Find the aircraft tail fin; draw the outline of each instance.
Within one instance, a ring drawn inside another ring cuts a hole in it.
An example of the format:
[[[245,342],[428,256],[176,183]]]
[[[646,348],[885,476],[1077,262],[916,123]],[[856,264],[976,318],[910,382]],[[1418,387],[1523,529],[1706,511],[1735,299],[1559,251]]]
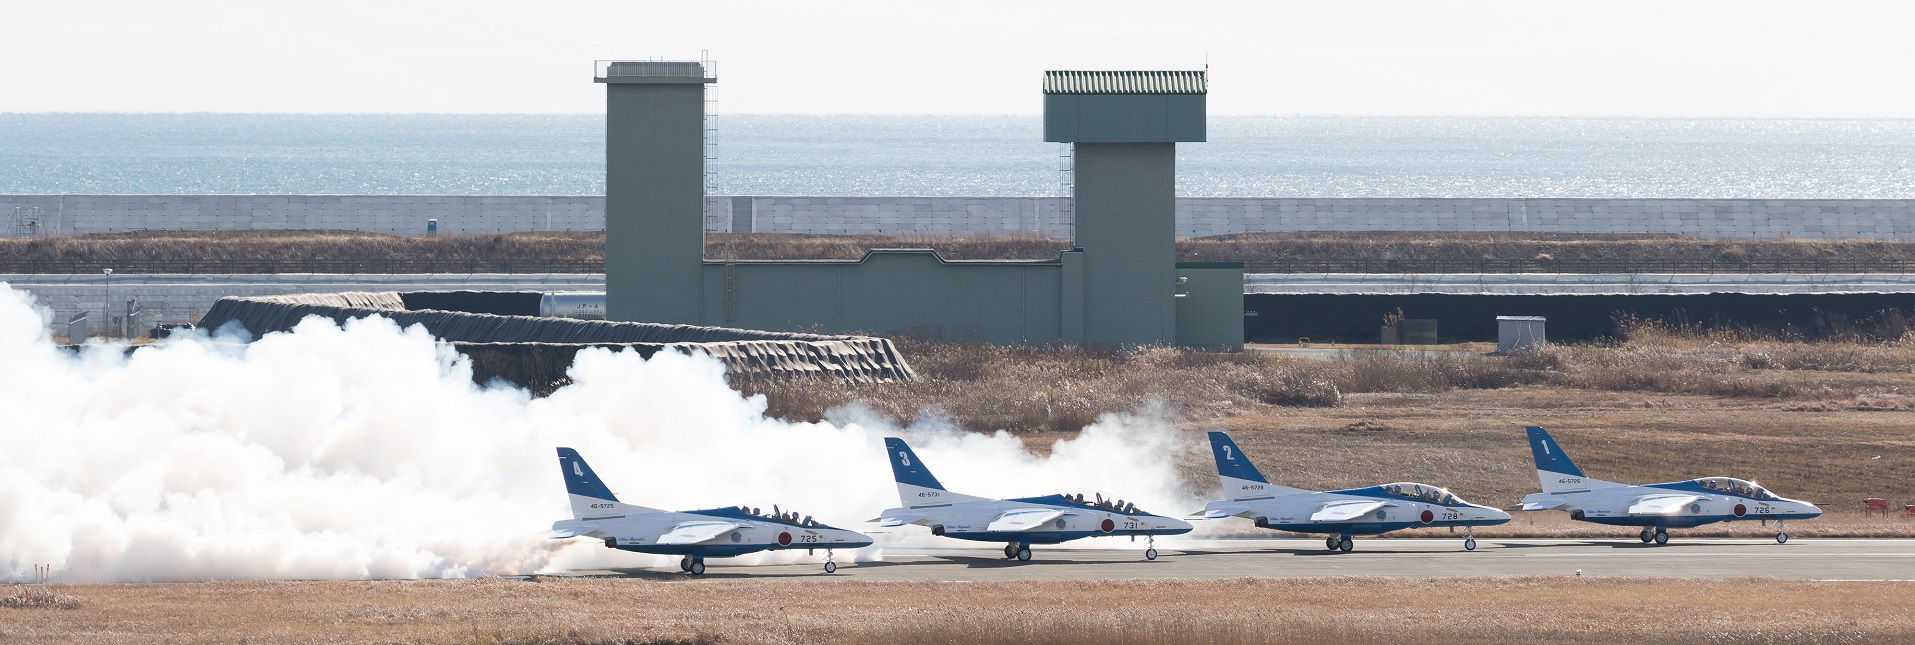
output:
[[[658,510],[621,503],[576,450],[560,446],[557,451],[562,472],[575,519],[601,518],[634,513],[657,512]]]
[[[1579,492],[1597,488],[1618,486],[1622,484],[1589,478],[1570,458],[1544,428],[1530,425],[1526,430],[1542,488],[1545,493]]]
[[[1230,500],[1270,497],[1307,492],[1302,490],[1271,484],[1242,450],[1226,432],[1214,431],[1208,433],[1224,496]]]
[[[946,504],[954,502],[981,499],[947,491],[916,455],[914,451],[901,438],[888,437],[884,439],[888,456],[903,506],[911,507]]]

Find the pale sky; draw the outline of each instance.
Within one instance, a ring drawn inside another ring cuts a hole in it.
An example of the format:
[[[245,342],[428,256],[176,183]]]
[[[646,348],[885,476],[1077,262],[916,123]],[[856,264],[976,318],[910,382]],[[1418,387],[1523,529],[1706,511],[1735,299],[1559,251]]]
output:
[[[1044,69],[1211,69],[1211,114],[1793,117],[1915,117],[1915,2],[1432,2],[1059,2],[1023,1],[725,2],[260,1],[0,0],[0,112],[599,113],[604,90],[590,81],[594,59],[696,59],[704,49],[718,62],[720,113],[1038,114]]]

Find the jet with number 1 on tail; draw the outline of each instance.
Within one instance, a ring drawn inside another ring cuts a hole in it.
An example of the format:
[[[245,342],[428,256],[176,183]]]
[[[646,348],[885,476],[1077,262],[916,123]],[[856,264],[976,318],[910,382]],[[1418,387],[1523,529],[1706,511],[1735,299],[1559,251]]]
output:
[[[762,551],[798,549],[826,551],[825,573],[835,573],[837,567],[831,556],[833,549],[854,549],[872,545],[872,540],[862,533],[821,524],[809,517],[774,508],[769,514],[743,506],[681,512],[672,512],[621,503],[576,451],[562,447],[557,450],[574,517],[553,523],[554,539],[581,537],[601,539],[608,548],[641,553],[681,555],[680,569],[697,576],[705,573],[705,557],[728,557]]]
[[[1225,499],[1211,502],[1193,518],[1216,519],[1236,516],[1252,519],[1257,527],[1294,532],[1327,534],[1326,549],[1350,553],[1355,535],[1373,535],[1403,529],[1431,527],[1461,527],[1465,529],[1464,549],[1474,551],[1473,527],[1507,523],[1511,517],[1504,511],[1463,501],[1443,488],[1411,481],[1369,487],[1317,492],[1271,484],[1226,433],[1212,431],[1209,436]]]
[[[1526,429],[1543,492],[1525,496],[1519,509],[1526,511],[1562,510],[1569,512],[1572,520],[1609,525],[1642,527],[1638,537],[1644,543],[1667,544],[1669,528],[1687,528],[1724,521],[1775,520],[1777,543],[1787,543],[1784,521],[1817,518],[1822,511],[1812,503],[1780,497],[1753,482],[1729,477],[1706,477],[1690,480],[1642,485],[1630,485],[1589,478],[1576,466],[1544,428],[1531,426]]]
[[[1004,557],[1029,562],[1034,544],[1055,544],[1083,538],[1102,536],[1143,536],[1150,540],[1144,555],[1147,560],[1155,560],[1154,536],[1187,533],[1193,529],[1189,523],[1144,512],[1128,501],[1103,499],[1102,495],[1064,494],[1012,499],[988,499],[947,491],[902,439],[892,437],[884,440],[903,506],[885,511],[872,521],[888,528],[911,524],[929,527],[934,535],[966,540],[1005,543]]]

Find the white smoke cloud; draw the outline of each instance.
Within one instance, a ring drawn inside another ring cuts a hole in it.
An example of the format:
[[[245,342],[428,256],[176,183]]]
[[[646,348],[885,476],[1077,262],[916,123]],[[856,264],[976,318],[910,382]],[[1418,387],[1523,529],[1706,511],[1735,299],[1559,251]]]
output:
[[[663,351],[648,361],[631,352],[582,351],[571,372],[575,382],[540,400],[516,388],[474,386],[466,360],[416,327],[403,330],[381,317],[336,326],[319,318],[248,344],[193,337],[127,353],[123,344],[92,344],[78,355],[50,344],[49,312],[0,282],[0,580],[25,580],[35,564],[50,564],[67,581],[449,577],[611,567],[667,566],[677,558],[614,552],[590,540],[553,541],[544,537],[552,521],[570,517],[553,447],[576,447],[625,502],[670,509],[779,505],[849,529],[898,502],[880,438],[901,431],[949,488],[974,495],[1011,496],[1099,490],[1167,515],[1191,511],[1202,502],[1182,491],[1171,458],[1193,440],[1169,430],[1161,411],[1109,417],[1038,458],[1009,434],[966,433],[932,420],[901,429],[857,408],[835,411],[824,423],[793,423],[765,417],[762,397],[744,397],[727,387],[719,362]],[[879,535],[880,543],[940,540],[912,526]],[[741,558],[742,562],[796,562],[802,551]],[[878,548],[839,558],[879,558]]]

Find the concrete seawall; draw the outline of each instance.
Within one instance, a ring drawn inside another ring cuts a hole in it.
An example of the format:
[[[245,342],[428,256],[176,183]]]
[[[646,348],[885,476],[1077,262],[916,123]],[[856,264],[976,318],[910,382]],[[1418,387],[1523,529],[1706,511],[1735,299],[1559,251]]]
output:
[[[1475,199],[1384,199],[1184,198],[1177,201],[1177,235],[1189,237],[1251,232],[1338,231],[1440,231],[1673,234],[1713,238],[1775,238],[1915,240],[1915,200]],[[424,235],[431,219],[444,234],[603,230],[603,196],[257,195],[0,195],[0,236],[148,230],[354,230],[404,235]],[[908,235],[985,234],[1069,237],[1069,201],[1060,197],[899,197],[713,196],[706,199],[707,231]]]

